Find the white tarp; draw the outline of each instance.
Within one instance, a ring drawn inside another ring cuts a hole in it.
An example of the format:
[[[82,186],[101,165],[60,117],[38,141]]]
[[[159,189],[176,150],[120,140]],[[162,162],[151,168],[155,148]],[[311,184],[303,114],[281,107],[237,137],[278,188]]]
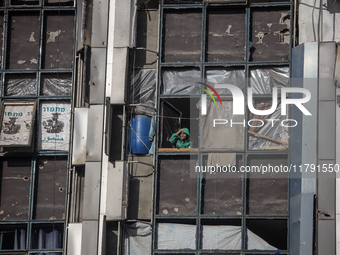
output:
[[[26,146],[30,145],[32,133],[32,122],[34,114],[34,104],[24,105],[6,105],[5,103],[4,110],[4,114],[2,122],[2,127],[0,135],[0,146],[11,146],[15,145],[22,146]]]
[[[203,232],[202,249],[209,249],[232,250],[240,250],[242,247],[242,234],[240,226],[229,226],[225,225],[215,226],[207,225],[203,225]]]
[[[125,241],[124,254],[127,255],[138,255],[151,254],[152,234],[152,229],[150,225],[145,223],[139,222],[135,222],[137,223],[130,224],[126,224],[124,227],[125,237]]]
[[[39,150],[69,150],[70,119],[71,107],[70,103],[60,102],[43,102],[40,106],[40,114],[39,137]]]
[[[196,225],[181,224],[167,223],[158,223],[157,226],[157,248],[160,249],[196,249]]]

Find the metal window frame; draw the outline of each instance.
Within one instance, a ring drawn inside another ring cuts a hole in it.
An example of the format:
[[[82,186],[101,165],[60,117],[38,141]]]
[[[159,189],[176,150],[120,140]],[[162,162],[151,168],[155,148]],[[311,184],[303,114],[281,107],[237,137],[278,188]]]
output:
[[[1,45],[2,49],[2,64],[0,67],[0,76],[1,80],[0,87],[0,104],[13,100],[18,102],[33,101],[36,107],[34,122],[36,126],[35,131],[35,140],[38,135],[38,131],[40,101],[53,101],[60,100],[70,102],[73,108],[74,86],[74,61],[76,34],[76,1],[73,1],[73,6],[67,5],[47,5],[44,0],[39,0],[40,6],[30,5],[15,5],[10,6],[8,1],[4,1],[4,5],[0,7],[0,12],[4,14],[0,18],[4,19],[3,40]],[[33,152],[29,152],[20,156],[30,158],[31,164],[31,170],[29,194],[29,199],[28,218],[24,220],[18,220],[0,221],[0,227],[5,226],[26,225],[26,250],[1,250],[1,253],[13,253],[34,254],[38,253],[41,254],[53,252],[59,252],[63,254],[66,248],[66,228],[68,221],[67,215],[68,205],[68,192],[70,184],[70,150],[66,151],[54,151],[48,150],[44,151],[40,151],[36,148]],[[66,160],[65,193],[65,204],[64,208],[65,218],[61,219],[34,219],[33,214],[35,199],[37,161],[41,158],[57,159],[62,158]],[[7,50],[9,41],[8,34],[8,17],[13,12],[34,12],[39,13],[39,48],[37,68],[28,70],[10,69],[7,68]],[[70,68],[48,69],[43,69],[42,66],[44,31],[46,25],[45,16],[45,12],[65,13],[69,13],[73,18],[74,25],[72,31],[73,44],[72,49],[72,59],[70,64]],[[31,249],[31,233],[33,226],[42,225],[42,226],[48,224],[59,224],[63,229],[63,233],[61,240],[63,244],[63,248],[51,250],[47,249],[41,250],[35,249]],[[5,96],[5,78],[6,74],[15,74],[18,73],[28,73],[36,75],[36,94],[33,96]],[[60,73],[64,74],[66,73],[71,75],[72,88],[70,95],[62,95],[46,96],[41,94],[41,75],[48,74],[58,74]],[[15,158],[16,153],[10,153],[8,156],[4,154],[0,154],[0,165],[5,159]],[[70,116],[70,124],[72,120],[72,110]]]
[[[206,69],[211,68],[243,67],[245,72],[245,101],[248,97],[246,88],[250,86],[249,80],[251,68],[270,67],[287,66],[291,74],[291,56],[294,30],[293,11],[293,3],[291,0],[286,2],[275,2],[253,3],[248,2],[245,6],[241,4],[234,7],[245,8],[245,22],[246,28],[245,35],[245,60],[237,62],[206,62],[206,50],[205,46],[207,23],[207,9],[213,6],[208,4],[204,0],[200,3],[165,4],[162,0],[160,6],[160,31],[159,42],[160,52],[160,59],[158,67],[158,81],[157,105],[160,106],[163,99],[177,98],[192,98],[199,97],[202,92],[198,95],[166,95],[162,94],[162,70],[169,68],[176,68],[200,69],[202,79],[206,77]],[[221,253],[249,255],[254,254],[273,254],[273,251],[255,251],[246,249],[246,226],[247,220],[262,219],[279,219],[287,221],[287,250],[281,251],[281,254],[289,254],[289,201],[290,179],[288,178],[287,196],[288,204],[288,215],[247,215],[246,207],[247,201],[247,188],[248,174],[244,173],[242,180],[242,204],[243,208],[242,215],[210,215],[202,214],[202,181],[203,177],[201,172],[197,180],[197,210],[195,215],[163,215],[157,214],[158,203],[159,159],[168,156],[196,156],[200,165],[203,161],[203,157],[209,152],[215,152],[214,150],[204,151],[200,149],[201,139],[201,129],[199,127],[198,141],[198,151],[188,151],[184,152],[168,151],[159,151],[159,140],[155,144],[155,169],[153,219],[152,250],[152,254],[156,255],[165,254],[200,254]],[[290,11],[290,44],[288,56],[288,60],[282,61],[249,61],[250,54],[251,26],[251,16],[253,8],[259,8],[262,7],[287,7]],[[179,62],[169,63],[163,62],[163,39],[165,26],[164,15],[167,11],[186,10],[201,10],[202,14],[201,47],[201,58],[200,62]],[[240,219],[242,228],[242,250],[202,250],[199,235],[201,228],[201,219]],[[157,222],[160,220],[178,220],[181,222],[184,220],[195,220],[197,229],[196,234],[196,249],[192,250],[158,250],[156,246],[157,230]],[[247,166],[248,158],[254,155],[277,155],[287,157],[288,161],[288,150],[282,151],[269,151],[271,152],[250,150],[248,147],[249,142],[248,127],[245,127],[244,147],[244,151],[234,151],[237,155],[242,156],[242,164]],[[258,95],[254,94],[253,98],[271,100],[271,95],[267,94],[262,94]],[[156,124],[156,137],[159,137],[161,129],[159,120]],[[245,120],[248,121],[249,117],[247,109],[245,115]],[[161,115],[159,106],[157,110],[157,116]],[[199,126],[201,127],[201,117],[199,117]],[[231,98],[227,96],[223,98]]]

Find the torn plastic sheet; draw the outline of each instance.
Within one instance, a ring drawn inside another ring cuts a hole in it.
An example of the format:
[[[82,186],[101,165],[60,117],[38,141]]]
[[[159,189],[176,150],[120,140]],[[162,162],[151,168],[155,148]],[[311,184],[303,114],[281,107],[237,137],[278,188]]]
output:
[[[196,225],[183,224],[169,223],[157,223],[157,249],[196,249]],[[141,254],[140,252],[135,254]]]
[[[222,101],[222,105],[219,104],[215,105],[213,101],[207,99],[207,114],[202,117],[202,136],[201,145],[203,149],[222,149],[243,150],[244,146],[244,127],[243,123],[244,119],[243,115],[237,115],[233,116],[232,111],[233,110],[232,101]],[[225,124],[217,124],[213,128],[214,119],[221,119],[226,120],[229,122]],[[235,124],[231,125],[230,123],[231,119]],[[197,104],[200,105],[200,102]]]
[[[35,76],[32,76],[32,78],[29,77],[21,79],[12,78],[8,78],[6,82],[6,87],[5,92],[6,96],[29,96],[36,95],[36,80]]]
[[[226,84],[233,85],[238,87],[243,91],[244,91],[245,83],[245,71],[243,70],[208,70],[206,73],[206,81],[207,83],[215,88],[218,94],[223,95],[230,95],[231,93],[229,89],[226,89],[216,88],[216,84]]]
[[[156,90],[157,74],[156,70],[152,69],[143,69],[136,72],[132,79],[130,86],[130,104],[141,104],[135,107],[135,114],[146,114],[151,115],[155,112],[154,107],[155,109],[155,94]]]
[[[281,122],[285,120],[287,117],[281,114],[281,103],[274,112],[273,114],[265,116],[261,116],[260,121],[252,121],[251,125],[255,126],[259,126],[264,125],[261,127],[250,127],[249,130],[258,134],[263,135],[276,140],[281,141],[281,143],[271,141],[267,139],[254,135],[249,135],[249,150],[258,150],[273,149],[284,150],[288,148],[288,128],[281,125]],[[259,109],[260,107],[264,107],[266,109],[271,107],[271,103],[260,103],[256,104],[255,108]],[[250,119],[254,119],[259,116],[250,115]],[[288,123],[287,123],[287,125],[293,125]]]
[[[162,94],[172,95],[173,94],[199,94],[199,90],[196,83],[201,81],[200,76],[200,70],[183,70],[181,71],[164,71],[162,74],[162,85],[163,83],[162,90]]]
[[[256,69],[251,70],[250,75],[251,75],[250,80],[250,86],[252,87],[254,95],[255,94],[271,94],[272,92],[272,88],[275,87],[281,88],[282,87],[287,87],[289,82],[289,67],[274,67],[276,68]]]
[[[152,229],[150,225],[145,223],[139,222],[135,222],[137,223],[129,224],[125,224],[124,227],[124,238],[125,240],[124,255],[147,254],[151,254],[152,233]]]
[[[71,75],[60,74],[54,75],[49,75],[44,75],[42,78],[42,92],[41,90],[42,95],[50,96],[57,95],[69,95],[71,94],[72,84],[72,80]]]

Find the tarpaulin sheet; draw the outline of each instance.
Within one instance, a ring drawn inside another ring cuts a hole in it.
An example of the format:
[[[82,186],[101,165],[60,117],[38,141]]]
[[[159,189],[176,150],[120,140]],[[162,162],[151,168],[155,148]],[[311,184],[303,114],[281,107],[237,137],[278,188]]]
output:
[[[214,106],[214,102],[207,100],[207,114],[202,117],[202,141],[201,145],[203,149],[222,149],[239,150],[243,150],[244,146],[244,124],[243,126],[244,117],[241,115],[235,115],[234,117],[232,111],[233,107],[231,101],[223,101],[222,105],[218,104]],[[214,119],[224,119],[229,122],[225,124],[220,124],[213,126]],[[234,123],[242,123],[240,124],[236,124],[231,126],[230,120],[233,120]]]
[[[157,226],[157,248],[160,249],[195,249],[196,245],[196,225],[183,224],[165,223],[158,223]]]
[[[253,90],[254,95],[255,94],[271,94],[272,92],[272,88],[275,87],[281,88],[282,87],[287,87],[289,82],[289,67],[276,67],[274,68],[254,69],[250,71],[250,85]]]
[[[152,229],[150,225],[145,223],[139,222],[135,222],[137,223],[129,224],[125,224],[124,227],[124,232],[125,238],[124,236],[125,241],[124,246],[124,254],[127,255],[147,254],[151,254],[152,234]]]
[[[244,90],[245,84],[245,72],[244,70],[240,70],[234,69],[236,70],[210,70],[206,71],[206,81],[207,83],[215,88],[218,94],[223,95],[229,95],[231,94],[230,90],[221,88],[217,88],[216,89],[215,84],[225,84],[232,85],[236,86],[242,90]]]
[[[201,81],[200,76],[200,70],[179,70],[175,71],[164,71],[162,74],[162,94],[171,95],[176,94],[198,94],[199,90],[196,83]]]
[[[154,112],[153,108],[155,108],[155,104],[157,80],[157,74],[156,70],[152,69],[143,69],[136,72],[133,76],[130,85],[130,104],[142,104],[135,108],[135,114],[145,114],[152,115]]]
[[[281,125],[281,122],[285,120],[287,117],[281,114],[281,105],[278,105],[274,113],[269,116],[261,116],[260,120],[264,121],[256,123],[255,121],[250,124],[254,126],[258,125],[259,126],[264,125],[261,127],[255,128],[250,128],[250,130],[262,135],[278,140],[285,143],[288,143],[288,128]],[[261,137],[253,135],[249,135],[249,149],[254,150],[260,149],[259,150],[271,147],[274,149],[275,147],[279,149],[286,149],[288,146],[281,143],[274,142]],[[259,116],[250,115],[250,119],[254,119]],[[293,123],[283,122],[287,125],[293,125]],[[271,106],[270,102],[266,107],[267,108]],[[254,107],[259,108],[260,103]]]

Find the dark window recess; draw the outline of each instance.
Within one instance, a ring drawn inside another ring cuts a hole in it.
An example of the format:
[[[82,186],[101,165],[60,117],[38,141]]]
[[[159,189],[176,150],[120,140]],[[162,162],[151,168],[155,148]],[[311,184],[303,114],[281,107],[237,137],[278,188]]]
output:
[[[216,173],[213,175],[208,174],[204,175],[202,182],[203,197],[202,204],[202,213],[206,214],[227,215],[240,215],[243,213],[242,206],[242,173],[221,173]],[[242,163],[242,157],[237,157],[236,162],[236,166],[238,170]],[[219,163],[218,166],[224,166],[224,164]],[[216,165],[217,161],[210,165]],[[225,153],[221,153],[222,157],[226,154]],[[206,166],[210,164],[205,163]]]
[[[276,9],[271,9],[267,8],[266,10],[255,9],[251,15],[252,26],[251,31],[251,37],[252,45],[250,48],[252,61],[277,61],[288,60],[289,56],[290,42],[290,12],[288,8]]]
[[[248,230],[247,237],[248,241],[247,248],[249,250],[255,250],[256,245],[250,244],[249,239],[251,238],[250,235],[255,235],[261,238],[270,245],[274,248],[273,255],[276,249],[287,250],[287,220],[283,219],[273,220],[257,219],[252,220],[247,220],[246,225]]]
[[[44,41],[43,43],[44,51],[42,59],[43,59],[43,68],[46,69],[71,68],[73,59],[73,28],[74,18],[73,13],[65,14],[66,13],[61,14],[60,12],[54,13],[47,13],[45,16],[45,20]]]
[[[119,228],[118,222],[114,221],[109,221],[107,222],[106,223],[106,255],[117,255],[117,248],[118,244]]]
[[[202,14],[200,13],[176,12],[178,13],[166,13],[164,21],[165,22],[163,48],[163,62],[200,62],[201,52],[201,41],[202,19]]]
[[[179,159],[179,156],[178,159],[160,159],[159,178],[159,182],[158,213],[163,215],[172,214],[172,215],[177,214],[181,215],[184,214],[195,214],[197,206],[197,178],[190,177],[190,171],[194,172],[194,167],[196,164],[196,160],[191,159],[187,157]]]
[[[72,91],[72,75],[70,74],[59,73],[57,74],[42,74],[41,79],[42,80],[41,87],[41,95],[48,96],[66,95],[70,95]]]
[[[26,248],[26,238],[27,234],[26,232],[27,226],[23,225],[10,225],[12,226],[6,225],[1,225],[0,228],[0,235],[1,241],[0,246],[0,250],[25,250]],[[14,255],[18,254],[19,255],[21,253],[15,253]],[[12,254],[14,253],[9,253]]]
[[[28,220],[29,194],[30,183],[31,175],[31,163],[29,159],[21,158],[12,159],[4,160],[2,166],[1,176],[0,219],[4,221],[7,220]]]
[[[40,1],[38,0],[10,0],[9,3],[10,1],[10,5],[25,5],[23,6],[28,5],[40,5]]]
[[[36,185],[35,194],[34,215],[34,219],[64,219],[66,190],[66,184],[67,162],[66,160],[52,160],[47,158],[38,160],[37,165],[35,187]]]
[[[213,10],[208,13],[207,38],[207,44],[206,61],[210,62],[239,61],[245,61],[245,11],[238,9],[232,9],[230,10]]]
[[[5,95],[8,96],[35,96],[36,94],[36,75],[34,74],[6,74],[5,78]]]
[[[169,141],[172,134],[177,132],[181,128],[188,128],[190,132],[191,148],[197,148],[198,144],[197,138],[198,136],[198,116],[199,112],[196,106],[199,100],[195,99],[181,98],[179,99],[165,99],[161,101],[160,136],[159,140],[160,142],[160,148],[171,148],[173,147]]]
[[[250,173],[249,177],[247,180],[247,196],[248,200],[247,207],[247,215],[288,215],[288,177],[287,173],[280,172],[278,173],[270,173],[266,174],[256,173]],[[269,165],[273,167],[287,166],[288,162],[286,156],[264,156],[256,155],[248,159],[248,165],[253,166],[267,166]]]
[[[38,67],[39,38],[39,13],[30,13],[24,12],[22,13],[14,13],[9,16],[8,41],[7,48],[8,55],[7,61],[7,68],[12,69],[37,69]]]
[[[49,249],[47,250],[59,249],[63,248],[63,232],[64,226],[61,224],[35,224],[37,225],[33,225],[32,229],[31,238],[31,249]]]
[[[72,6],[74,5],[74,1],[72,0],[45,0],[45,5],[60,6]]]

